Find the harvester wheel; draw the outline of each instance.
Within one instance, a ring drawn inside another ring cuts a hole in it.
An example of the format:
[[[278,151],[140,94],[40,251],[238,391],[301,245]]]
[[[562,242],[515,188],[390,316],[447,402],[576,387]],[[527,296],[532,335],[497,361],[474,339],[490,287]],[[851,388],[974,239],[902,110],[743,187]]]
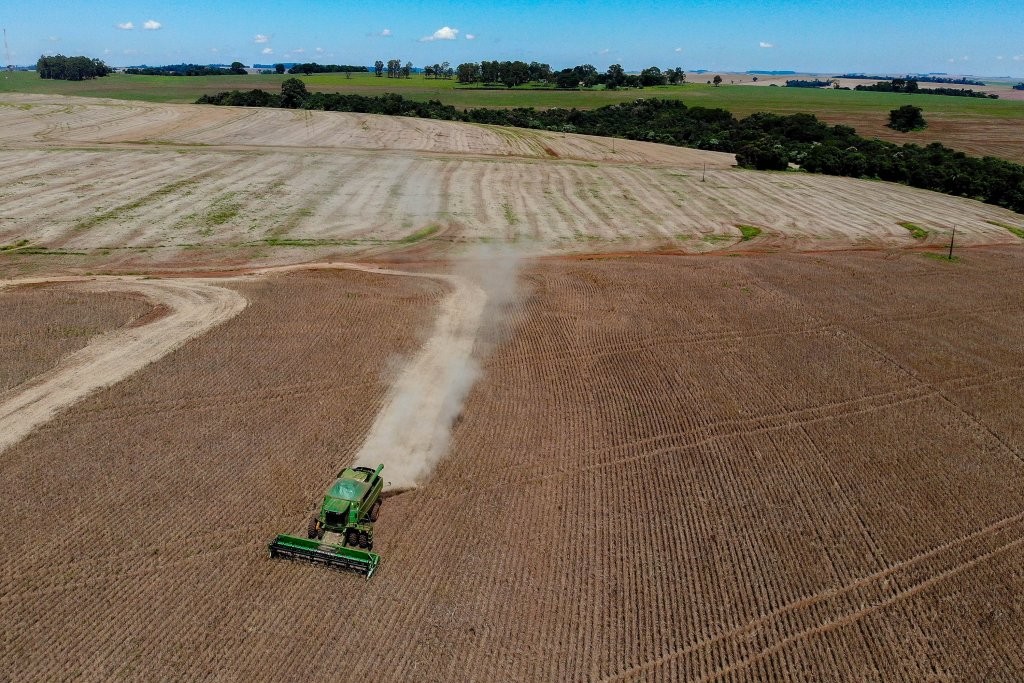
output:
[[[360,548],[365,548],[370,544],[369,538],[366,532],[360,532],[358,540]]]
[[[351,529],[346,532],[345,537],[345,541],[347,545],[354,547],[358,545],[358,541],[359,537],[357,532],[353,529]]]
[[[370,511],[369,516],[370,522],[376,522],[378,517],[380,508],[382,504],[382,501],[378,500],[373,506]]]
[[[310,518],[308,525],[307,532],[308,538],[313,539],[320,537],[318,519],[316,516]]]

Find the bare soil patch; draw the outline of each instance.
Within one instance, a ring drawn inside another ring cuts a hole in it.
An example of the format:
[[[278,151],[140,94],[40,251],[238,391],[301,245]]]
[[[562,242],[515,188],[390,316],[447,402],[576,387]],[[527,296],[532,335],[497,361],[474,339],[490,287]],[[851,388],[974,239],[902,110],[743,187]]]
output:
[[[312,678],[336,675],[338,661],[382,679],[830,679],[1020,679],[1024,543],[1024,444],[1020,406],[1024,307],[1011,284],[1024,275],[1020,249],[972,250],[952,264],[902,252],[543,260],[525,274],[529,292],[487,342],[497,344],[454,432],[453,448],[425,487],[387,500],[377,528],[384,563],[372,580],[267,558],[265,543],[278,530],[298,531],[332,474],[357,452],[387,391],[391,357],[417,349],[446,290],[437,281],[344,271],[288,274],[236,285],[253,304],[237,317],[116,386],[91,397],[7,452],[0,466],[0,512],[5,516],[0,581],[5,647],[0,678]],[[66,507],[59,525],[48,515],[58,494]],[[372,616],[358,629],[338,614]]]

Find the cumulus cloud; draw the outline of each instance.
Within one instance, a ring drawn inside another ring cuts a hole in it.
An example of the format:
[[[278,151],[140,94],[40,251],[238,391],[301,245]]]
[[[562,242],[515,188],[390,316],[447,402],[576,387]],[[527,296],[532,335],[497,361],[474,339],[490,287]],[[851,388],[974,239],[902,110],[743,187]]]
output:
[[[1015,55],[1012,59],[1015,61],[1024,61],[1024,54],[1020,55]]]
[[[392,32],[391,29],[385,28],[380,31],[379,35],[382,37],[388,37],[392,36]]]
[[[123,30],[133,30],[135,27],[132,21],[125,22],[116,24],[116,28]]]
[[[759,43],[759,47],[763,49],[770,49],[775,47],[775,45],[774,44],[769,42],[762,41]]]
[[[151,19],[144,22],[143,27],[146,30],[160,30],[162,27],[162,23]]]
[[[303,48],[297,48],[290,51],[291,54],[303,54],[307,51]]]
[[[324,51],[325,50],[321,47],[317,47],[316,46],[315,51],[318,54],[322,54]]]
[[[253,42],[257,44],[264,44],[270,41],[270,36],[263,34],[256,34],[254,37]]]
[[[456,40],[460,30],[445,26],[444,26],[433,33],[432,35],[421,38],[419,42],[430,42],[440,40]]]
[[[610,53],[610,48],[605,48],[598,51],[599,56],[600,55],[606,55]]]
[[[273,49],[269,47],[268,47],[261,49],[261,54],[266,55],[272,55],[273,53]]]
[[[474,34],[468,34],[468,32],[465,36],[465,39],[468,40],[474,40],[476,39],[476,35]]]
[[[681,53],[683,52],[683,48],[682,47],[678,47],[674,49],[675,54],[676,53]]]

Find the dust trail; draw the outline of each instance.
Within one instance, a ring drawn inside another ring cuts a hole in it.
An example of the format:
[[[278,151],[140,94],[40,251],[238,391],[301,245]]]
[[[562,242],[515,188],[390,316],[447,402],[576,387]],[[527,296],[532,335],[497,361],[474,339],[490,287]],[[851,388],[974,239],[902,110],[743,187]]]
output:
[[[0,289],[17,285],[57,282],[74,283],[94,291],[126,291],[139,292],[155,303],[167,305],[169,314],[145,325],[117,330],[95,337],[83,348],[61,359],[57,366],[0,395],[0,452],[21,440],[38,426],[48,421],[60,410],[72,405],[93,392],[116,383],[240,312],[249,302],[237,292],[196,279],[146,280],[136,277],[70,277],[63,277],[0,281]]]
[[[453,423],[462,411],[465,399],[480,373],[480,362],[487,351],[487,345],[478,342],[481,332],[496,325],[508,304],[516,298],[520,253],[511,248],[487,248],[476,250],[459,262],[453,275],[433,276],[446,280],[453,288],[443,302],[431,335],[417,354],[407,363],[390,389],[384,404],[355,460],[357,465],[374,466],[383,462],[387,489],[393,492],[414,488],[427,479],[448,449]]]

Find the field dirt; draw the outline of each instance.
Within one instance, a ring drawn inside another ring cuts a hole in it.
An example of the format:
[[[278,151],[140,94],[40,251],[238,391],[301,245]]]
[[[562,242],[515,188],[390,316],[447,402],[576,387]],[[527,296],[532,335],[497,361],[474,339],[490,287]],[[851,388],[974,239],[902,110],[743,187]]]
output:
[[[78,291],[71,287],[57,286],[13,288],[0,293],[2,304],[2,324],[0,328],[0,402],[5,392],[33,376],[52,368],[60,358],[85,346],[93,337],[132,323],[152,311],[152,305],[132,294],[116,293],[97,294]]]
[[[451,449],[430,481],[385,503],[375,536],[384,561],[373,580],[267,557],[266,543],[277,531],[299,532],[327,483],[360,449],[404,357],[420,348],[449,290],[441,281],[352,271],[296,272],[240,280],[232,286],[252,303],[241,313],[120,383],[81,401],[4,453],[0,486],[3,557],[0,561],[0,678],[7,680],[212,678],[270,680],[334,677],[339,670],[383,680],[1018,680],[1024,675],[1024,594],[1024,422],[1015,407],[1022,401],[1024,306],[1013,284],[1024,276],[1022,249],[964,249],[956,264],[898,251],[541,259],[523,271],[524,290],[500,325],[477,342],[492,347],[453,432]]]
[[[391,252],[416,250],[419,256],[450,257],[483,243],[510,243],[534,255],[632,250],[667,250],[696,253],[737,248],[811,250],[872,246],[937,246],[947,242],[953,224],[963,245],[1019,243],[1019,239],[995,223],[1024,227],[1024,216],[986,204],[892,184],[799,173],[759,173],[732,168],[733,156],[643,143],[402,118],[350,114],[106,102],[88,99],[6,95],[0,110],[0,152],[7,161],[0,173],[0,247],[25,241],[44,256],[0,252],[0,274],[17,277],[42,267],[56,272],[137,271],[309,262],[334,257],[378,257]],[[928,229],[928,238],[917,241],[898,223],[909,221]],[[758,226],[762,234],[749,243],[742,240],[740,225]]]

